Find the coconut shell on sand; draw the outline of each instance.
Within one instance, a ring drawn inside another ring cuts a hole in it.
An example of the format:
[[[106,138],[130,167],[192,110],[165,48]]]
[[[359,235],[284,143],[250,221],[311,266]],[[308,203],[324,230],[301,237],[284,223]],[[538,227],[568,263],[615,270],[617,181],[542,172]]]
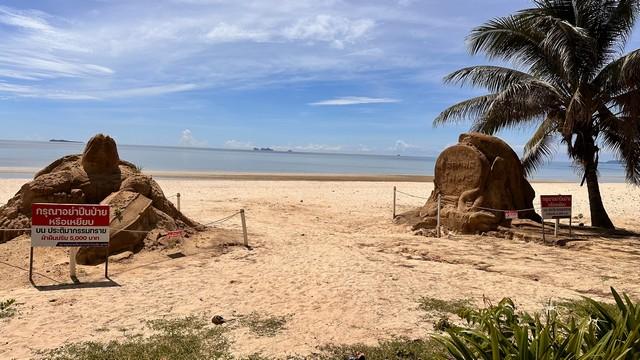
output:
[[[113,254],[124,251],[139,252],[146,244],[151,245],[162,243],[161,239],[167,231],[180,230],[187,236],[205,227],[183,215],[165,196],[159,185],[149,176],[145,175],[133,164],[119,158],[116,142],[109,136],[98,134],[89,140],[82,154],[65,156],[55,161],[37,173],[32,181],[25,184],[6,205],[0,207],[0,228],[17,230],[0,232],[0,244],[27,232],[31,222],[31,204],[36,203],[96,204],[103,204],[111,207],[109,252]],[[81,248],[76,257],[78,264],[97,264],[104,261],[107,249],[101,248]]]

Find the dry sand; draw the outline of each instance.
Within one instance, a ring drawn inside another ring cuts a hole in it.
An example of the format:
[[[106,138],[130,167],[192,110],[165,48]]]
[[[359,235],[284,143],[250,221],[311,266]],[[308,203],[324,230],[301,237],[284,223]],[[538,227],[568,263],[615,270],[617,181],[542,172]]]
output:
[[[439,239],[414,236],[407,228],[391,223],[391,198],[393,185],[406,192],[427,196],[433,187],[430,183],[196,180],[159,180],[166,194],[182,193],[182,209],[188,215],[203,222],[220,218],[241,208],[246,209],[252,250],[232,246],[218,250],[217,244],[242,241],[237,217],[221,226],[226,230],[215,230],[186,241],[184,251],[188,256],[171,260],[165,254],[145,252],[110,266],[113,281],[120,286],[65,289],[51,287],[38,290],[29,285],[26,272],[5,264],[27,267],[29,240],[25,238],[0,245],[0,299],[14,298],[20,303],[17,317],[0,321],[0,358],[29,358],[34,350],[56,347],[70,341],[114,339],[142,329],[142,320],[194,314],[236,316],[255,312],[274,315],[291,315],[285,330],[274,337],[259,337],[241,327],[231,332],[235,354],[262,352],[267,355],[311,354],[326,343],[371,343],[396,335],[418,338],[430,333],[435,314],[425,318],[416,301],[423,295],[447,300],[466,298],[481,306],[483,297],[496,301],[508,295],[526,310],[540,310],[548,300],[581,296],[605,297],[610,286],[640,298],[640,239],[609,240],[601,239],[571,243],[566,247],[553,247],[534,243],[474,236],[457,236]],[[621,184],[602,184],[606,207],[619,227],[640,231],[636,217],[640,212],[640,189]],[[48,278],[36,274],[35,283],[43,285],[68,282],[65,250],[37,250],[36,270]],[[533,184],[538,194],[573,193],[574,211],[589,216],[586,189],[573,184],[537,184]],[[26,180],[0,180],[0,202],[6,201]],[[80,267],[80,280],[98,279],[103,267]],[[419,199],[398,196],[400,211],[422,204]],[[214,250],[197,255],[205,247]]]

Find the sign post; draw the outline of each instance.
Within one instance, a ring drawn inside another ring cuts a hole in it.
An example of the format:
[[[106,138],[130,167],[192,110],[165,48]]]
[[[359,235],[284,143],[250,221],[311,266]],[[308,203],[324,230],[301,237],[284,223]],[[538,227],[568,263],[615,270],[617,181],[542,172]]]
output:
[[[569,233],[571,236],[572,199],[572,195],[541,195],[540,199],[541,201],[541,210],[543,221],[542,231],[544,240],[544,219],[555,219],[554,237],[558,237],[559,219],[564,218],[569,218]]]
[[[106,205],[62,204],[37,203],[32,205],[31,247],[30,254],[29,278],[32,283],[33,265],[33,247],[71,247],[70,256],[70,277],[76,277],[76,267],[75,256],[79,247],[107,247],[107,258],[105,262],[105,278],[108,274],[108,258],[110,211],[110,207]]]

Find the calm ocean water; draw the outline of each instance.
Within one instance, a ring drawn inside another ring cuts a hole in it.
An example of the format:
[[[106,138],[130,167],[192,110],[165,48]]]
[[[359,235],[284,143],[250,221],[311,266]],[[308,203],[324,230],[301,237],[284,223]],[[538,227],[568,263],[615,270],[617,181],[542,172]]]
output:
[[[127,145],[118,145],[120,158],[134,163],[146,170],[169,171],[230,172],[267,173],[311,173],[358,174],[433,175],[435,157],[369,155],[271,152],[174,147]],[[42,168],[61,156],[83,152],[84,144],[76,143],[13,141],[0,140],[0,178],[17,177],[32,177],[31,173],[19,174],[3,172],[1,168],[14,167]],[[569,162],[551,162],[532,177],[537,180],[557,180],[580,181]],[[624,173],[620,164],[608,163],[600,163],[600,174],[603,181],[610,182],[624,182]]]

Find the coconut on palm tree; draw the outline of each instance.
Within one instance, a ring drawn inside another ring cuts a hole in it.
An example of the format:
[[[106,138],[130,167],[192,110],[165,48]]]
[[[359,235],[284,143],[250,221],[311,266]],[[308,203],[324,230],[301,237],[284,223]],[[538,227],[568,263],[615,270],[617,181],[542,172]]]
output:
[[[569,157],[581,172],[582,184],[587,183],[592,225],[607,228],[614,227],[603,205],[598,182],[598,161],[601,148],[611,151],[624,165],[628,182],[640,185],[640,50],[623,53],[640,9],[640,0],[535,0],[533,8],[522,10],[512,15],[494,19],[473,30],[467,40],[472,54],[484,53],[490,58],[513,63],[513,68],[498,66],[473,66],[456,71],[445,77],[445,82],[486,88],[489,94],[469,99],[445,109],[433,123],[437,125],[458,120],[473,120],[473,130],[491,134],[507,128],[533,126],[537,127],[524,149],[523,165],[529,175],[551,158],[558,143],[565,145]]]

